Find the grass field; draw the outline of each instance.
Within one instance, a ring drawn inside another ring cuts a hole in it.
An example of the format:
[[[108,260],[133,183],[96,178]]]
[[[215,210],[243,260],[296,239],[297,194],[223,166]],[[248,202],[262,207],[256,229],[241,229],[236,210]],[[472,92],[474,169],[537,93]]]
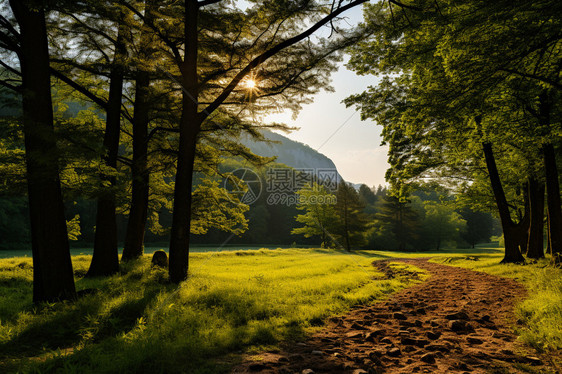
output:
[[[168,276],[164,270],[149,268],[149,255],[138,263],[124,267],[123,274],[100,280],[81,279],[89,264],[90,256],[73,256],[78,289],[98,288],[99,292],[82,298],[75,303],[63,303],[34,307],[31,303],[31,258],[0,259],[0,322],[0,371],[51,371],[104,373],[131,372],[181,372],[202,373],[226,370],[231,360],[236,360],[236,352],[259,349],[264,346],[273,346],[285,339],[298,339],[322,325],[328,316],[343,313],[353,305],[379,299],[408,285],[410,281],[400,278],[389,280],[372,280],[378,276],[371,264],[373,260],[384,256],[371,253],[349,254],[334,250],[286,249],[207,253],[194,253],[191,258],[190,278],[178,288],[166,282]]]
[[[562,348],[562,270],[547,266],[547,260],[528,265],[499,265],[502,250],[488,246],[464,251],[452,250],[435,253],[357,252],[350,254],[336,250],[302,249],[253,250],[193,253],[190,262],[190,278],[179,287],[167,283],[167,271],[150,268],[148,255],[139,262],[126,265],[120,274],[109,278],[93,280],[84,279],[91,256],[72,256],[78,289],[100,289],[74,302],[35,306],[31,303],[32,279],[31,258],[0,259],[0,372],[49,372],[104,373],[137,372],[142,373],[177,372],[206,373],[227,372],[229,367],[238,360],[241,352],[252,352],[274,347],[283,340],[297,340],[321,327],[329,316],[345,313],[351,306],[377,300],[410,285],[412,281],[400,277],[390,280],[377,279],[378,275],[371,263],[376,259],[396,257],[433,257],[435,261],[514,278],[526,285],[530,291],[529,298],[517,306],[517,314],[522,323],[518,328],[523,340],[541,350]]]
[[[228,251],[256,250],[264,248],[268,249],[289,248],[288,246],[271,245],[251,246],[229,245],[209,245],[199,246],[195,245],[190,247],[190,252],[197,253],[205,252]],[[4,258],[21,257],[31,257],[32,253],[31,249],[17,249],[13,250],[0,250],[0,259]],[[91,247],[70,248],[71,256],[88,255],[92,255],[93,248]],[[151,254],[158,250],[163,250],[168,251],[168,246],[164,245],[144,247],[145,254]],[[122,252],[122,248],[120,252]]]

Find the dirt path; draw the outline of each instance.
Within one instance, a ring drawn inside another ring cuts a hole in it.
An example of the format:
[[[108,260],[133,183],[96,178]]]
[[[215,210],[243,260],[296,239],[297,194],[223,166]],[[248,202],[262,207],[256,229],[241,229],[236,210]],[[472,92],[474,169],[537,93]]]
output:
[[[273,373],[355,373],[523,373],[523,366],[532,372],[553,373],[557,372],[546,361],[534,355],[530,349],[517,342],[511,326],[515,323],[513,313],[514,303],[525,296],[525,288],[515,281],[469,270],[432,263],[424,259],[401,260],[431,272],[430,279],[396,294],[385,301],[355,309],[341,318],[333,318],[326,328],[305,342],[283,347],[281,352],[264,353],[257,360],[255,356],[234,369],[234,373],[252,372]],[[392,271],[387,266],[388,261],[378,261],[373,264],[388,276],[393,277]]]

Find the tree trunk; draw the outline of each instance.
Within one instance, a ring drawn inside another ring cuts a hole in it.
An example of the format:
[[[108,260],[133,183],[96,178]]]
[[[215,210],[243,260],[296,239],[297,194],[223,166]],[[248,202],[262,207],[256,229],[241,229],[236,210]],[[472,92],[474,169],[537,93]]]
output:
[[[122,260],[131,260],[141,257],[143,253],[145,232],[148,208],[149,182],[148,162],[147,157],[148,146],[147,141],[149,120],[148,115],[147,91],[149,87],[149,77],[147,72],[140,72],[136,82],[135,99],[133,123],[133,154],[132,177],[132,189],[131,204],[127,228]]]
[[[524,205],[524,211],[523,215],[519,214],[520,221],[516,226],[518,229],[519,246],[521,254],[526,254],[528,250],[528,244],[530,232],[531,220],[531,216],[529,190],[528,183],[523,187]]]
[[[133,124],[133,145],[132,188],[131,203],[122,260],[130,260],[138,258],[143,255],[149,196],[149,176],[147,155],[148,149],[149,100],[148,100],[150,80],[149,72],[139,67],[136,80]],[[150,48],[151,36],[148,31],[144,30],[141,36],[141,48],[140,55],[147,61],[151,55]],[[153,7],[155,3],[151,0],[146,0],[145,23],[153,20]]]
[[[20,29],[21,48],[19,53],[22,81],[23,128],[25,140],[27,177],[33,261],[33,302],[49,302],[65,299],[72,299],[76,297],[74,279],[69,247],[59,174],[57,143],[54,131],[50,83],[48,43],[44,11],[40,8],[31,10],[21,1],[11,0],[10,4]]]
[[[97,206],[96,227],[92,260],[86,277],[105,276],[114,274],[119,271],[119,261],[116,214],[115,188],[116,178],[112,176],[101,175],[102,184]],[[115,49],[115,54],[110,74],[110,85],[106,118],[106,126],[103,145],[106,152],[104,159],[106,166],[112,169],[116,169],[119,146],[120,126],[124,69],[123,65],[126,52],[124,45],[125,27],[120,24]]]
[[[530,209],[530,224],[527,249],[527,257],[536,259],[544,257],[544,241],[543,237],[544,223],[544,200],[545,186],[543,183],[539,183],[536,179],[530,177],[528,190]]]
[[[504,235],[505,247],[504,259],[500,262],[505,263],[517,263],[524,262],[524,259],[519,248],[521,239],[521,230],[511,219],[509,208],[501,182],[497,168],[491,144],[486,142],[482,144],[491,184],[498,209]]]
[[[201,123],[198,114],[198,87],[197,62],[198,48],[197,44],[198,32],[197,24],[198,18],[198,0],[185,0],[185,56],[180,68],[182,75],[182,112],[180,122],[179,152],[178,156],[174,195],[174,203],[169,254],[169,272],[170,280],[175,284],[187,279],[189,263],[189,249],[192,197],[192,184],[196,145]]]
[[[548,212],[547,215],[547,219],[546,223],[547,229],[547,245],[546,252],[551,255],[552,255],[552,252],[550,242],[550,230],[548,218]]]
[[[552,143],[547,143],[543,148],[544,162],[545,166],[546,178],[547,202],[549,237],[551,254],[562,253],[562,216],[559,181],[554,148]]]

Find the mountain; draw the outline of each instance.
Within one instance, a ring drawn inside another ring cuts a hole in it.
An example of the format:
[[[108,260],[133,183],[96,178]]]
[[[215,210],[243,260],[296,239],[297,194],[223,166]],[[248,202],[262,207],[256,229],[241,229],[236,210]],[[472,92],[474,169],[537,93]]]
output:
[[[271,143],[252,140],[251,138],[246,137],[241,140],[242,144],[250,148],[253,153],[265,157],[277,157],[275,161],[296,169],[307,169],[311,168],[317,170],[322,169],[333,170],[337,170],[336,166],[331,159],[307,145],[290,139],[282,135],[265,130],[263,132],[266,139],[276,142]],[[338,180],[342,179],[338,172]]]

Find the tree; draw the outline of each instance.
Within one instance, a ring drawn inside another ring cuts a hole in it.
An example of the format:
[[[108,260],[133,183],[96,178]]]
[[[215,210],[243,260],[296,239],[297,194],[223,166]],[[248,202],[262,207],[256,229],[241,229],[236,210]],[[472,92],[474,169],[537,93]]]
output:
[[[149,178],[150,174],[161,174],[173,181],[173,168],[178,151],[177,128],[173,127],[180,119],[181,104],[178,100],[180,90],[172,73],[165,71],[165,51],[155,48],[158,29],[154,24],[154,2],[147,1],[102,5],[99,12],[94,11],[99,4],[94,2],[62,12],[64,23],[51,26],[56,31],[55,39],[62,39],[86,49],[93,47],[97,52],[92,60],[71,58],[64,48],[58,52],[56,76],[109,114],[106,119],[106,139],[102,156],[104,163],[97,193],[102,206],[98,220],[95,250],[90,275],[105,275],[114,272],[117,267],[117,245],[114,227],[115,201],[121,200],[118,211],[130,214],[123,259],[134,259],[142,254],[143,239],[149,206],[156,210],[168,205],[159,198],[149,201],[148,196],[150,189],[153,197],[162,190],[166,190],[164,178]],[[193,169],[211,176],[216,175],[221,160],[220,153],[242,157],[257,165],[264,161],[238,143],[235,137],[245,130],[258,139],[262,138],[251,125],[234,114],[217,111],[211,120],[202,126],[196,151],[197,163]],[[168,4],[161,6],[170,22],[164,26],[180,22],[178,8]],[[225,72],[214,62],[199,65],[204,75],[214,76]],[[128,182],[123,165],[131,168],[131,204],[128,210],[123,191]],[[216,44],[206,45],[210,54],[218,55],[230,45]],[[132,159],[127,158],[130,147],[129,142],[115,143],[120,134],[132,136]],[[228,18],[220,11],[205,22],[221,25],[232,25],[231,23],[217,22],[218,17]],[[117,91],[121,79],[135,80],[134,90],[128,90],[132,85],[124,85]],[[132,130],[126,123],[120,123],[124,131],[119,131],[119,117],[131,123]],[[191,231],[200,232],[202,220],[198,220]],[[211,34],[218,41],[225,36],[220,32]],[[152,211],[150,215],[152,221],[158,220],[156,212]],[[115,93],[105,98],[105,89]],[[162,228],[154,224],[155,231],[162,232]],[[216,208],[217,202],[211,199],[210,204]],[[274,96],[274,92],[264,90],[267,95]],[[122,60],[129,53],[126,66]],[[128,100],[121,100],[121,90]],[[223,130],[222,136],[216,134],[217,129]],[[115,25],[114,30],[107,29],[107,25]],[[124,29],[127,35],[126,39],[121,38]],[[289,98],[291,89],[283,92]],[[121,109],[119,116],[117,111],[117,101]],[[281,124],[271,128],[285,128]],[[139,17],[128,17],[131,12]],[[224,212],[235,212],[227,207]],[[227,62],[229,56],[220,56]],[[178,32],[174,26],[170,32]],[[240,220],[235,213],[234,221]],[[130,109],[134,111],[133,115],[128,114]],[[201,94],[207,92],[200,87]],[[241,101],[235,104],[249,104]],[[226,229],[229,225],[219,225]],[[206,194],[209,198],[214,194]]]
[[[139,52],[138,70],[136,74],[132,128],[133,145],[132,168],[131,204],[122,259],[127,260],[138,258],[142,255],[143,251],[149,200],[149,181],[150,175],[148,167],[148,132],[150,119],[149,115],[150,83],[150,71],[145,64],[153,55],[154,50],[153,43],[155,38],[148,25],[153,23],[155,18],[154,12],[156,4],[154,0],[145,0],[144,15],[145,20],[141,29]]]
[[[430,247],[436,250],[442,249],[443,243],[449,242],[457,242],[461,234],[466,230],[466,221],[461,216],[445,203],[441,202],[427,201],[423,204],[425,215],[423,223],[424,227],[424,232],[421,236],[429,242]]]
[[[335,207],[335,212],[337,219],[333,226],[333,231],[343,243],[348,252],[354,247],[359,246],[364,244],[365,231],[367,223],[367,219],[363,211],[365,207],[361,201],[357,192],[352,185],[343,182],[338,185],[338,189],[336,193],[336,197],[337,201]]]
[[[408,250],[416,247],[416,242],[419,237],[420,216],[413,208],[410,200],[403,197],[399,198],[392,195],[387,195],[380,204],[379,211],[376,216],[377,221],[382,222],[389,226],[398,245],[397,250],[402,251]]]
[[[296,221],[303,224],[303,227],[295,228],[291,231],[291,234],[298,235],[302,235],[306,238],[317,236],[321,237],[321,247],[329,247],[329,243],[335,241],[330,232],[335,225],[338,218],[336,214],[335,204],[336,198],[325,186],[314,183],[312,186],[308,186],[298,191],[299,202],[296,208],[306,212],[296,216]]]
[[[373,37],[359,44],[350,64],[360,73],[381,73],[387,75],[380,85],[361,95],[350,98],[349,103],[361,103],[363,115],[376,118],[384,127],[383,134],[390,147],[390,162],[393,166],[386,176],[398,191],[415,178],[439,178],[453,184],[466,190],[481,190],[482,176],[488,177],[491,188],[483,196],[494,196],[507,240],[505,261],[519,262],[523,259],[519,250],[527,246],[529,214],[521,214],[524,198],[517,192],[525,188],[528,178],[536,178],[538,174],[538,145],[546,138],[536,130],[544,126],[528,112],[536,109],[542,85],[556,89],[560,71],[559,34],[552,25],[559,25],[560,17],[551,18],[551,9],[560,5],[553,2],[537,4],[524,1],[493,3],[474,0],[454,4],[420,0],[414,9],[399,8],[393,12],[379,4],[368,7],[367,26],[373,33]],[[482,172],[482,159],[486,159],[487,175]],[[520,222],[512,220],[513,212]]]
[[[469,208],[464,208],[459,211],[461,216],[466,222],[466,230],[460,234],[463,240],[474,248],[476,244],[489,242],[492,235],[493,219],[490,213],[475,211]]]
[[[21,77],[21,88],[5,84],[9,88],[13,88],[22,94],[23,124],[25,139],[28,192],[30,216],[34,273],[33,292],[33,302],[53,301],[63,299],[72,299],[76,297],[73,272],[70,255],[58,167],[58,149],[54,132],[49,63],[49,53],[44,8],[21,1],[10,1],[10,6],[19,27],[19,33],[5,17],[1,15],[0,47],[16,53],[19,60],[19,73],[15,68],[7,67]]]
[[[92,261],[86,276],[90,277],[111,275],[119,272],[119,266],[115,192],[116,176],[109,174],[100,176],[102,185],[97,204],[96,227]],[[117,168],[121,122],[121,111],[125,69],[124,65],[127,53],[125,42],[126,27],[123,23],[119,23],[114,49],[114,54],[109,73],[109,88],[106,111],[106,124],[103,142],[105,153],[103,158],[107,167],[112,170]]]
[[[239,62],[236,68],[230,67],[226,72],[232,74],[221,74],[220,79],[230,82],[225,87],[219,83],[216,87],[217,96],[210,96],[209,104],[199,108],[201,78],[198,71],[198,64],[202,60],[199,47],[200,31],[198,27],[202,8],[215,3],[215,1],[186,0],[183,9],[184,14],[181,46],[185,52],[183,56],[175,42],[161,32],[162,40],[169,48],[169,52],[180,76],[179,81],[182,87],[181,118],[179,124],[179,144],[175,185],[173,217],[170,244],[170,264],[169,271],[171,281],[177,283],[186,279],[189,262],[189,232],[192,202],[191,193],[193,168],[197,143],[204,121],[224,104],[244,78],[261,66],[269,66],[265,62],[276,56],[281,56],[284,51],[310,37],[323,26],[332,22],[345,11],[366,1],[358,0],[330,7],[314,2],[300,3],[302,2],[288,3],[284,9],[275,6],[274,2],[265,2],[250,13],[260,18],[274,10],[270,25],[264,29],[254,42],[249,42],[250,47],[258,46],[261,50],[252,52],[248,63]],[[302,75],[310,77],[310,70],[338,50],[350,44],[356,38],[339,38],[337,43],[328,44],[317,50],[308,45],[301,49],[301,55],[286,56],[297,68],[292,80],[280,86],[281,93]],[[303,19],[311,19],[316,23],[294,36],[286,37],[293,30],[298,29]],[[330,14],[320,19],[316,15],[328,10]],[[285,65],[284,70],[293,71]],[[143,17],[138,11],[136,15]],[[161,31],[154,27],[156,32]]]

